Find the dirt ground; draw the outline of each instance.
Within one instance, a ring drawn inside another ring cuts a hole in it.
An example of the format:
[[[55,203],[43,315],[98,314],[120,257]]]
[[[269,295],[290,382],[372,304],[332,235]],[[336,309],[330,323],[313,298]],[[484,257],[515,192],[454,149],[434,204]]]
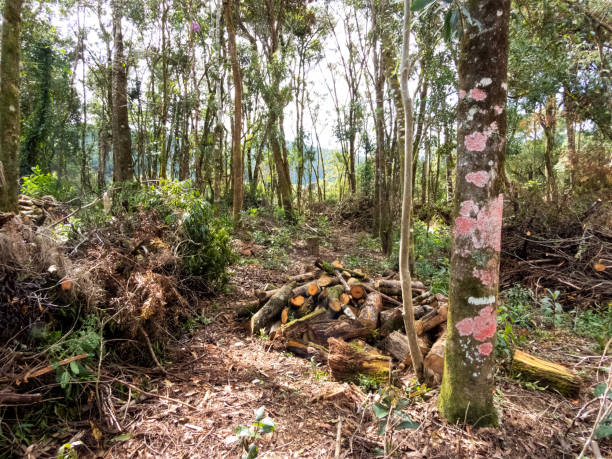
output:
[[[591,398],[593,384],[605,376],[596,369],[610,365],[612,358],[603,359],[593,351],[593,344],[562,331],[546,335],[545,342],[528,336],[525,348],[542,357],[565,364],[585,377],[581,398],[573,401],[554,393],[523,385],[510,377],[501,367],[498,372],[495,398],[500,416],[500,428],[473,429],[468,426],[450,425],[440,418],[436,406],[438,392],[435,388],[412,400],[406,411],[419,425],[418,429],[395,432],[385,438],[377,434],[377,421],[370,410],[376,394],[366,394],[356,399],[347,391],[335,397],[325,398],[343,384],[331,380],[325,368],[275,349],[272,342],[258,336],[253,337],[233,318],[236,307],[256,289],[271,283],[281,284],[283,275],[301,272],[313,261],[305,256],[302,243],[294,242],[291,259],[298,260],[286,273],[249,265],[235,267],[229,294],[210,301],[202,312],[215,319],[208,325],[202,326],[180,344],[169,357],[168,374],[149,378],[147,394],[125,405],[118,413],[122,428],[132,434],[130,440],[117,442],[107,449],[96,452],[106,458],[127,457],[131,458],[160,457],[208,458],[241,457],[240,445],[227,441],[238,425],[248,425],[254,421],[254,411],[262,405],[276,424],[275,432],[257,441],[261,457],[275,458],[296,457],[322,458],[331,457],[373,458],[387,444],[387,455],[395,457],[443,458],[528,458],[576,457],[592,427],[592,413],[577,417],[581,409]],[[335,258],[343,253],[342,248],[354,246],[356,233],[337,234],[329,248],[322,248],[322,257]],[[612,444],[599,442],[602,457],[612,457]],[[135,386],[143,387],[142,375],[125,378]],[[411,385],[410,369],[400,373],[401,380]]]

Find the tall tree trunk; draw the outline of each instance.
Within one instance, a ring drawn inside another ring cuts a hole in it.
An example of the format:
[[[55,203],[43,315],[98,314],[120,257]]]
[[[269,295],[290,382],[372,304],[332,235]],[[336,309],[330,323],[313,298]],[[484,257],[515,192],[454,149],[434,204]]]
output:
[[[573,189],[576,179],[576,173],[578,166],[578,160],[576,150],[575,128],[576,114],[576,109],[574,99],[570,89],[566,84],[563,91],[563,101],[565,108],[565,113],[566,129],[568,148],[568,157],[570,173],[570,187]]]
[[[232,132],[232,161],[233,183],[233,217],[236,225],[240,227],[240,213],[242,209],[244,196],[244,186],[243,182],[244,170],[244,162],[241,147],[242,107],[242,79],[240,66],[238,60],[236,44],[236,29],[233,18],[235,7],[233,0],[224,0],[223,4],[225,20],[228,34],[228,45],[231,62],[234,87],[234,124]]]
[[[168,67],[167,44],[167,27],[168,7],[165,0],[161,1],[161,41],[162,79],[162,102],[160,128],[160,138],[159,140],[161,148],[160,159],[160,178],[167,179],[167,166],[169,153],[166,140],[166,126],[168,118],[169,103],[168,102]]]
[[[19,87],[21,15],[22,7],[22,0],[5,0],[3,15],[1,52],[0,63],[0,211],[17,211],[18,207],[19,181],[19,164],[18,159],[20,132],[20,92]]]
[[[556,179],[553,162],[553,152],[555,144],[556,124],[557,124],[556,115],[556,103],[555,96],[550,96],[546,103],[544,116],[539,119],[544,132],[546,140],[545,155],[545,168],[547,184],[547,199],[557,203],[558,200],[558,193]]]
[[[113,65],[113,113],[112,117],[113,145],[113,162],[114,170],[113,175],[115,183],[133,180],[133,166],[131,154],[131,136],[128,115],[127,90],[127,69],[125,59],[123,53],[123,39],[121,27],[121,16],[118,10],[117,0],[114,0],[113,5],[114,52]]]
[[[409,92],[408,83],[411,71],[411,64],[409,55],[410,43],[411,8],[412,0],[404,0],[403,38],[400,81],[403,104],[405,140],[404,145],[404,179],[401,220],[400,252],[399,256],[400,266],[400,277],[402,289],[404,325],[409,344],[409,349],[412,362],[418,381],[423,383],[423,358],[418,344],[415,326],[414,311],[412,300],[411,273],[409,265],[409,255],[412,249],[410,236],[412,224],[412,191],[413,183],[412,164],[413,158],[412,143],[414,124],[412,99]]]
[[[458,154],[451,255],[449,309],[443,380],[438,405],[442,415],[452,423],[463,422],[476,425],[497,424],[497,416],[493,403],[495,356],[496,311],[499,279],[499,265],[503,204],[503,183],[500,172],[506,147],[506,94],[510,0],[484,0],[477,2],[465,2],[466,8],[474,21],[465,24],[461,41],[458,68],[459,103],[458,108]]]

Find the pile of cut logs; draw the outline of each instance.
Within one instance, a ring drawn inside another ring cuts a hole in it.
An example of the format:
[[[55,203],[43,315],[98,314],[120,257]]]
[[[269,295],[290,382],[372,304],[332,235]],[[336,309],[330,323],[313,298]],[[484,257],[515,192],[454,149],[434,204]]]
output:
[[[395,358],[402,367],[411,363],[407,337],[404,333],[400,281],[391,279],[371,280],[362,271],[346,269],[337,261],[330,263],[319,260],[314,264],[318,269],[289,278],[284,286],[275,289],[256,291],[257,300],[248,304],[238,311],[239,319],[249,319],[248,326],[252,334],[268,333],[275,342],[296,355],[329,364],[331,375],[338,380],[355,380],[360,374],[380,381],[389,379],[391,357]],[[417,332],[427,371],[431,380],[440,381],[443,369],[443,355],[448,302],[445,296],[427,291],[423,283],[413,280],[411,284]]]
[[[408,340],[404,332],[401,282],[390,279],[371,280],[362,271],[346,269],[337,261],[330,263],[318,260],[314,263],[318,269],[289,278],[283,287],[255,292],[257,299],[238,310],[238,318],[244,320],[252,334],[267,333],[276,345],[298,356],[328,364],[332,378],[341,381],[357,381],[362,375],[382,383],[390,379],[393,358],[400,370],[411,364]],[[428,384],[440,384],[443,372],[448,300],[443,294],[431,294],[420,281],[412,281],[411,286],[418,343],[424,358],[424,369]],[[512,372],[521,378],[537,381],[564,395],[576,397],[582,384],[579,377],[561,365],[546,361],[516,350],[513,357]]]

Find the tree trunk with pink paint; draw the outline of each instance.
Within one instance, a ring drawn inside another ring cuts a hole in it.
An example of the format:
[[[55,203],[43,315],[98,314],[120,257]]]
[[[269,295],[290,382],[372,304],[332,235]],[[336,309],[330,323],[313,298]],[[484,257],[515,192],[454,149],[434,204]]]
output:
[[[459,73],[458,142],[453,238],[451,262],[450,305],[443,381],[439,401],[440,412],[451,422],[465,422],[475,425],[493,425],[498,422],[493,402],[493,380],[495,357],[496,310],[499,278],[499,264],[503,203],[501,169],[506,146],[506,109],[508,30],[510,0],[470,1],[464,3],[471,17],[464,18],[464,32],[461,45],[458,69]]]

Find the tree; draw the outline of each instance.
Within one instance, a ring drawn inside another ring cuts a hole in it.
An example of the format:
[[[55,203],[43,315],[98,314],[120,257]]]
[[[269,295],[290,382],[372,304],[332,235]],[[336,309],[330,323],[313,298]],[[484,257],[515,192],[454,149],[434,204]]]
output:
[[[113,25],[114,41],[113,78],[112,84],[113,96],[112,132],[114,182],[118,182],[129,181],[133,179],[133,166],[131,154],[131,136],[128,115],[127,88],[127,67],[123,51],[123,38],[121,26],[121,17],[117,0],[113,1]]]
[[[438,404],[442,415],[452,422],[466,422],[476,425],[496,424],[497,418],[493,403],[493,390],[494,352],[503,202],[501,171],[506,144],[506,104],[508,41],[508,25],[511,0],[491,1],[467,2],[458,64],[459,86],[457,166],[452,241],[449,311],[443,380]]]
[[[19,179],[19,168],[18,157],[20,134],[19,78],[20,50],[20,39],[22,0],[6,0],[3,13],[2,36],[0,64],[0,211],[16,211],[18,207]]]
[[[243,155],[241,149],[242,105],[242,79],[236,44],[236,27],[234,21],[234,10],[236,7],[233,0],[224,0],[223,4],[225,20],[228,33],[228,46],[231,60],[232,72],[234,84],[234,113],[232,135],[232,160],[233,182],[233,216],[236,224],[240,225],[240,213],[242,209],[244,193],[243,179],[244,173]]]
[[[423,381],[423,358],[417,340],[412,300],[411,277],[409,262],[411,248],[412,184],[413,179],[412,168],[413,154],[412,150],[413,146],[412,142],[414,125],[412,99],[409,92],[408,83],[412,65],[409,53],[410,44],[411,0],[404,0],[404,16],[400,82],[403,104],[405,133],[404,152],[404,180],[401,223],[400,250],[400,276],[402,289],[404,326],[409,342],[409,348],[412,362],[419,381]]]

